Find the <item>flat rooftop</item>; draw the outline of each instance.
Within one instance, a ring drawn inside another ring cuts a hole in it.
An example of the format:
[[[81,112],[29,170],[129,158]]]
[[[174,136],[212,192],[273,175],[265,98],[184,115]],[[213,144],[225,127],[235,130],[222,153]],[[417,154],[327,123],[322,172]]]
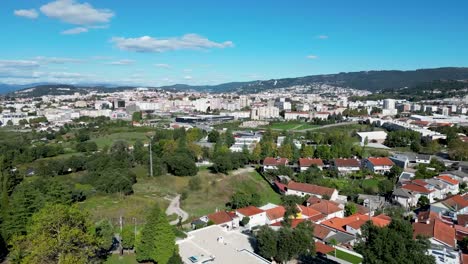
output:
[[[187,238],[183,240],[177,241],[179,248],[179,253],[184,263],[190,264],[195,263],[211,263],[236,264],[240,263],[245,264],[265,264],[270,262],[255,254],[252,246],[249,240],[249,236],[243,234],[238,231],[227,231],[223,228],[213,224],[212,226],[189,232]],[[195,262],[189,258],[194,257],[198,260]]]

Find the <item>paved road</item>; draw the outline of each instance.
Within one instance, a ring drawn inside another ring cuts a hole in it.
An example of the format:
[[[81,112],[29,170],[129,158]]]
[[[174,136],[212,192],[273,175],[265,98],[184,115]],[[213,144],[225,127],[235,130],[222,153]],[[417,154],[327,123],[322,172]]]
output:
[[[322,129],[327,128],[339,126],[349,125],[353,124],[357,124],[359,122],[355,121],[351,121],[349,122],[345,122],[333,124],[326,125],[315,127],[310,128],[306,129],[297,130],[291,129],[286,131],[298,132],[302,132],[305,133],[306,131]],[[282,131],[286,129],[284,129],[271,129],[273,130]]]
[[[182,222],[186,221],[188,218],[188,213],[181,209],[180,206],[180,195],[177,195],[177,196],[171,199],[167,198],[165,199],[170,200],[170,203],[167,209],[166,208],[166,213],[168,216],[174,214],[179,215],[177,216],[182,217]],[[179,221],[179,219],[177,219],[170,222],[171,225],[176,225]]]

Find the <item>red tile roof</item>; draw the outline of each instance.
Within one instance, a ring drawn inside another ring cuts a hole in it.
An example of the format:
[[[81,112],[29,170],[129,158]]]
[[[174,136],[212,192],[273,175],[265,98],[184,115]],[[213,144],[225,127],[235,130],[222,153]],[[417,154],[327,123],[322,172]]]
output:
[[[322,159],[304,158],[300,158],[299,161],[299,166],[302,167],[310,167],[314,165],[316,165],[318,167],[323,167],[324,165]]]
[[[401,187],[402,188],[411,191],[415,192],[420,193],[428,194],[433,192],[433,190],[428,190],[428,189],[424,187],[419,185],[413,184],[409,183],[411,184],[406,184]]]
[[[291,219],[291,228],[296,228],[298,224],[305,221],[305,219]],[[271,226],[282,226],[282,222],[278,222],[276,223],[269,225]]]
[[[458,224],[462,226],[466,226],[468,223],[468,214],[458,214],[457,216],[457,220]]]
[[[316,199],[314,203],[311,202],[311,204],[309,207],[325,215],[329,215],[343,210],[344,209],[340,208],[338,204],[332,201],[321,199],[317,200]],[[310,201],[309,202],[312,200],[310,199],[309,198]]]
[[[369,216],[359,214],[355,214],[344,218],[333,218],[329,220],[322,222],[323,225],[328,226],[334,229],[346,232],[346,226],[349,226],[355,229],[360,229],[368,220],[369,222]],[[390,225],[391,220],[386,219],[382,216],[378,217],[371,217],[371,220],[373,224],[379,227],[383,227],[388,225],[389,223]]]
[[[314,237],[321,239],[319,240],[323,240],[333,231],[328,228],[325,228],[327,227],[321,225],[315,224],[314,227]]]
[[[262,213],[264,211],[254,206],[249,206],[247,207],[242,208],[235,210],[239,213],[245,216],[251,216]]]
[[[441,175],[436,178],[438,178],[445,182],[450,184],[453,185],[458,185],[459,183],[458,181],[447,175]]]
[[[274,220],[278,219],[283,218],[284,214],[286,210],[283,206],[280,206],[266,210],[265,211],[267,216],[270,220]]]
[[[360,164],[358,160],[356,159],[335,159],[334,161],[334,165],[337,167],[360,167]]]
[[[270,166],[274,166],[287,165],[288,161],[288,159],[286,158],[278,158],[268,157],[264,159],[263,164],[263,165]]]
[[[458,211],[466,207],[468,207],[468,196],[464,195],[465,196],[458,195],[454,195],[456,196],[452,196],[442,201],[442,203],[443,203],[457,210]]]
[[[317,253],[320,253],[325,255],[331,252],[334,252],[335,249],[332,247],[321,242],[315,242],[315,249]]]
[[[442,222],[441,220],[435,219],[428,224],[422,223],[413,223],[413,233],[414,237],[419,235],[428,237],[433,238],[440,242],[455,248],[456,243],[455,242],[455,229],[451,226],[447,224]]]
[[[329,188],[321,186],[311,184],[294,182],[295,181],[290,181],[287,186],[287,188],[293,190],[322,196],[326,195],[330,198],[336,190],[336,189]]]
[[[282,183],[278,181],[274,181],[274,183],[280,191],[281,192],[286,192],[287,185]]]
[[[468,254],[462,254],[462,259],[461,263],[464,264],[468,264]]]
[[[320,216],[322,215],[321,212],[318,211],[312,208],[301,205],[298,205],[298,208],[302,215],[304,216],[311,217],[316,216]]]
[[[369,157],[367,160],[374,166],[392,166],[394,165],[393,161],[386,157]]]
[[[232,218],[236,217],[234,213],[234,215],[228,212],[222,211],[221,211],[207,215],[208,218],[216,224],[218,225],[221,224],[228,222],[229,222],[233,219]]]

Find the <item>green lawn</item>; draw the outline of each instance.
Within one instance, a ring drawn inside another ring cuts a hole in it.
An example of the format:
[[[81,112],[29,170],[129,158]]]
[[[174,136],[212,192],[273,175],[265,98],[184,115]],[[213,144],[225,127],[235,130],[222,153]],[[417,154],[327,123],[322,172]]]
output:
[[[359,257],[337,249],[336,252],[336,257],[343,260],[347,261],[351,263],[356,264],[362,263],[362,258]],[[331,252],[328,254],[334,256],[335,254],[335,252]]]
[[[123,132],[115,133],[108,135],[106,135],[91,139],[98,145],[99,150],[100,149],[104,148],[104,146],[111,146],[114,141],[120,140],[124,140],[131,144],[133,144],[136,140],[140,140],[144,142],[149,141],[146,134],[148,132],[138,132],[134,131],[136,132]]]
[[[112,255],[103,263],[108,264],[138,264],[138,262],[136,260],[135,255],[132,254],[128,255],[122,255],[124,256],[117,255],[113,254],[115,255]]]

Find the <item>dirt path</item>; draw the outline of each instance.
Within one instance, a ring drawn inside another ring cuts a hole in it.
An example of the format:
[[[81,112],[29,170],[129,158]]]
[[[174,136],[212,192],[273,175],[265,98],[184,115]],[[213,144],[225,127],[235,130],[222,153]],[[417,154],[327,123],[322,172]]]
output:
[[[182,222],[186,221],[188,218],[188,213],[181,209],[180,206],[180,195],[177,195],[177,196],[171,199],[169,198],[164,198],[170,201],[170,203],[167,209],[166,208],[166,213],[168,216],[174,214],[179,215],[177,216],[182,217]],[[171,225],[176,225],[179,221],[179,219],[177,219],[170,222]]]
[[[237,175],[251,172],[255,171],[255,168],[249,166],[247,167],[238,169],[232,172],[232,175]]]

